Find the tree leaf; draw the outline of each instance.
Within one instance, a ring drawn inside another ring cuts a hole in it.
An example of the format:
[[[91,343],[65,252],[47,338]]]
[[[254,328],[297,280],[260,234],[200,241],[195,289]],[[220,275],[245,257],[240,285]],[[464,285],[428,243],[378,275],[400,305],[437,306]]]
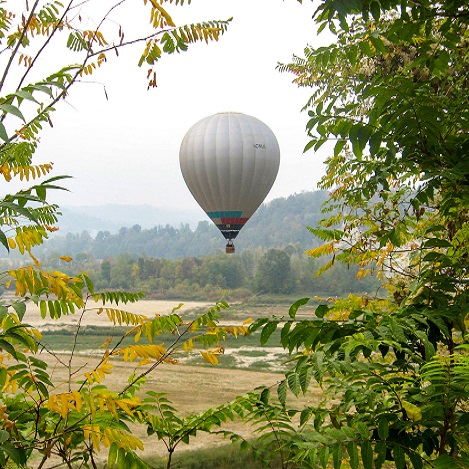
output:
[[[385,416],[381,416],[378,421],[378,435],[381,440],[385,440],[388,438],[389,434],[389,425],[388,420]]]
[[[322,318],[328,313],[330,308],[326,305],[320,305],[316,308],[315,313],[316,317],[321,318]]]
[[[118,445],[116,442],[112,442],[109,449],[108,458],[108,467],[109,469],[113,469],[115,463],[116,463],[118,451]]]
[[[334,469],[340,469],[342,465],[343,457],[343,448],[341,443],[337,444],[336,444],[332,447],[333,465]]]
[[[0,105],[0,109],[4,111],[5,113],[9,113],[14,115],[19,118],[25,122],[26,122],[24,117],[22,113],[19,108],[13,105],[4,103]]]
[[[398,445],[397,445],[392,449],[392,454],[394,461],[396,465],[396,469],[405,469],[406,466],[405,453],[402,447]]]
[[[281,381],[277,388],[277,393],[279,401],[283,407],[286,403],[287,391],[287,382],[285,379]]]
[[[265,345],[269,339],[271,335],[275,332],[279,323],[279,321],[269,321],[263,328],[261,332],[260,341],[261,345]]]
[[[297,396],[298,396],[301,390],[300,381],[298,374],[294,372],[290,372],[287,377],[288,385],[290,389],[296,397]]]
[[[10,141],[5,127],[3,123],[4,122],[0,122],[0,138],[7,143],[11,142]]]
[[[0,243],[5,247],[8,252],[10,251],[10,247],[8,243],[8,240],[3,231],[0,228]]]
[[[23,318],[26,311],[26,306],[25,302],[21,301],[14,301],[13,303],[12,301],[12,306],[15,310],[20,320],[22,321]]]
[[[293,304],[291,306],[289,310],[289,315],[291,318],[295,318],[297,312],[300,307],[308,303],[310,299],[311,298],[306,297],[298,300]]]
[[[407,401],[403,400],[401,400],[402,406],[406,412],[407,417],[408,417],[410,421],[416,422],[422,419],[422,413],[419,407]]]
[[[351,468],[352,469],[358,469],[359,465],[358,446],[355,442],[351,441],[351,442],[347,443],[347,451],[349,455],[349,460]]]
[[[366,440],[361,443],[361,456],[364,468],[365,469],[373,469],[373,451],[371,443],[367,440]]]

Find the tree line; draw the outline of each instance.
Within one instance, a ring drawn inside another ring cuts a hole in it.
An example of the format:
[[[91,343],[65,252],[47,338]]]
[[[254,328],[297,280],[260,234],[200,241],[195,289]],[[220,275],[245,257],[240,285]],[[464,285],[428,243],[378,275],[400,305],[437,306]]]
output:
[[[291,295],[343,296],[351,293],[376,295],[380,281],[372,276],[360,279],[359,267],[338,264],[320,276],[316,276],[317,271],[323,266],[325,261],[306,256],[298,246],[289,245],[284,248],[245,250],[241,253],[229,256],[220,252],[211,255],[173,259],[155,258],[127,253],[122,253],[115,257],[96,258],[90,254],[82,252],[75,256],[72,261],[66,262],[59,257],[42,261],[51,268],[59,269],[72,277],[81,271],[86,271],[97,289],[115,289],[131,291],[145,291],[148,298],[163,299],[217,299],[224,294],[229,298],[243,299],[255,295]],[[3,265],[3,271],[8,267]]]
[[[82,253],[101,259],[108,257],[116,257],[120,254],[127,253],[151,257],[172,259],[184,257],[202,256],[214,253],[224,248],[224,240],[219,231],[211,221],[206,220],[199,222],[196,229],[192,230],[188,224],[182,224],[178,227],[167,225],[161,225],[148,229],[142,229],[140,225],[129,227],[121,227],[118,232],[100,231],[93,237],[87,230],[80,233],[69,233],[64,236],[53,236],[35,249],[35,254],[42,258],[49,258],[58,253],[73,257]],[[324,216],[321,212],[321,207],[327,199],[328,191],[314,191],[295,194],[285,198],[279,198],[261,206],[243,229],[235,244],[238,252],[260,248],[283,248],[290,244],[296,245],[304,251],[320,244],[320,240],[308,230],[307,226],[315,227]]]

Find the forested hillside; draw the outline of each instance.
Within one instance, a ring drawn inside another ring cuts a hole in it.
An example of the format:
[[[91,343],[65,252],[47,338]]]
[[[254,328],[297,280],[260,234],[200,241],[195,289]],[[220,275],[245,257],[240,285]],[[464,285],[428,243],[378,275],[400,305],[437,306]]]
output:
[[[86,270],[97,287],[138,291],[145,291],[148,297],[166,299],[204,299],[217,300],[222,295],[230,299],[241,299],[256,295],[282,294],[339,296],[351,293],[376,293],[379,283],[376,279],[371,277],[363,278],[358,267],[337,264],[318,278],[315,274],[327,260],[309,258],[304,251],[318,245],[319,241],[306,227],[316,225],[323,216],[321,208],[327,197],[327,192],[319,191],[298,194],[274,200],[262,206],[247,224],[236,241],[237,254],[225,255],[225,240],[215,226],[209,221],[201,221],[195,230],[191,230],[188,223],[176,228],[169,225],[143,229],[138,225],[123,227],[115,234],[100,230],[94,238],[86,231],[77,234],[69,233],[63,237],[53,237],[34,252],[40,261],[72,276]],[[63,255],[73,258],[69,263],[63,260]],[[3,268],[8,269],[10,260]]]
[[[142,229],[141,225],[137,224],[130,228],[122,227],[115,235],[108,231],[99,231],[94,237],[86,230],[79,233],[68,233],[65,237],[57,236],[47,241],[37,249],[37,255],[43,258],[50,257],[59,252],[74,257],[81,252],[99,259],[124,253],[142,255],[151,257],[171,259],[186,257],[208,255],[224,248],[224,239],[216,227],[208,219],[200,222],[195,230],[191,229],[188,223],[175,227],[168,225],[161,225],[148,229]],[[316,191],[292,195],[287,198],[279,198],[261,206],[242,231],[235,242],[238,254],[246,249],[266,248],[282,248],[288,245],[304,250],[316,245],[317,241],[306,227],[315,226],[322,217],[321,206],[327,198],[327,191]]]

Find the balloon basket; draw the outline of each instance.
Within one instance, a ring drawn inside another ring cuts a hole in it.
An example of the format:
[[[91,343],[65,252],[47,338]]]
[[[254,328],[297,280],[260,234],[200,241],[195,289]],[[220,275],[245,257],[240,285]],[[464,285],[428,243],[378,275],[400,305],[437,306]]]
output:
[[[229,242],[226,246],[226,252],[227,254],[231,254],[235,253],[235,248],[234,244],[230,243]]]

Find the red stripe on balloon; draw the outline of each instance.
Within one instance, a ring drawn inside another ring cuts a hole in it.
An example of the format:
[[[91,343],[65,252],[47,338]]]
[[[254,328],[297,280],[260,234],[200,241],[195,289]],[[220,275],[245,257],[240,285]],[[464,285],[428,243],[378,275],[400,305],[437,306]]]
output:
[[[221,222],[224,224],[240,224],[244,225],[248,220],[248,218],[221,218]]]

